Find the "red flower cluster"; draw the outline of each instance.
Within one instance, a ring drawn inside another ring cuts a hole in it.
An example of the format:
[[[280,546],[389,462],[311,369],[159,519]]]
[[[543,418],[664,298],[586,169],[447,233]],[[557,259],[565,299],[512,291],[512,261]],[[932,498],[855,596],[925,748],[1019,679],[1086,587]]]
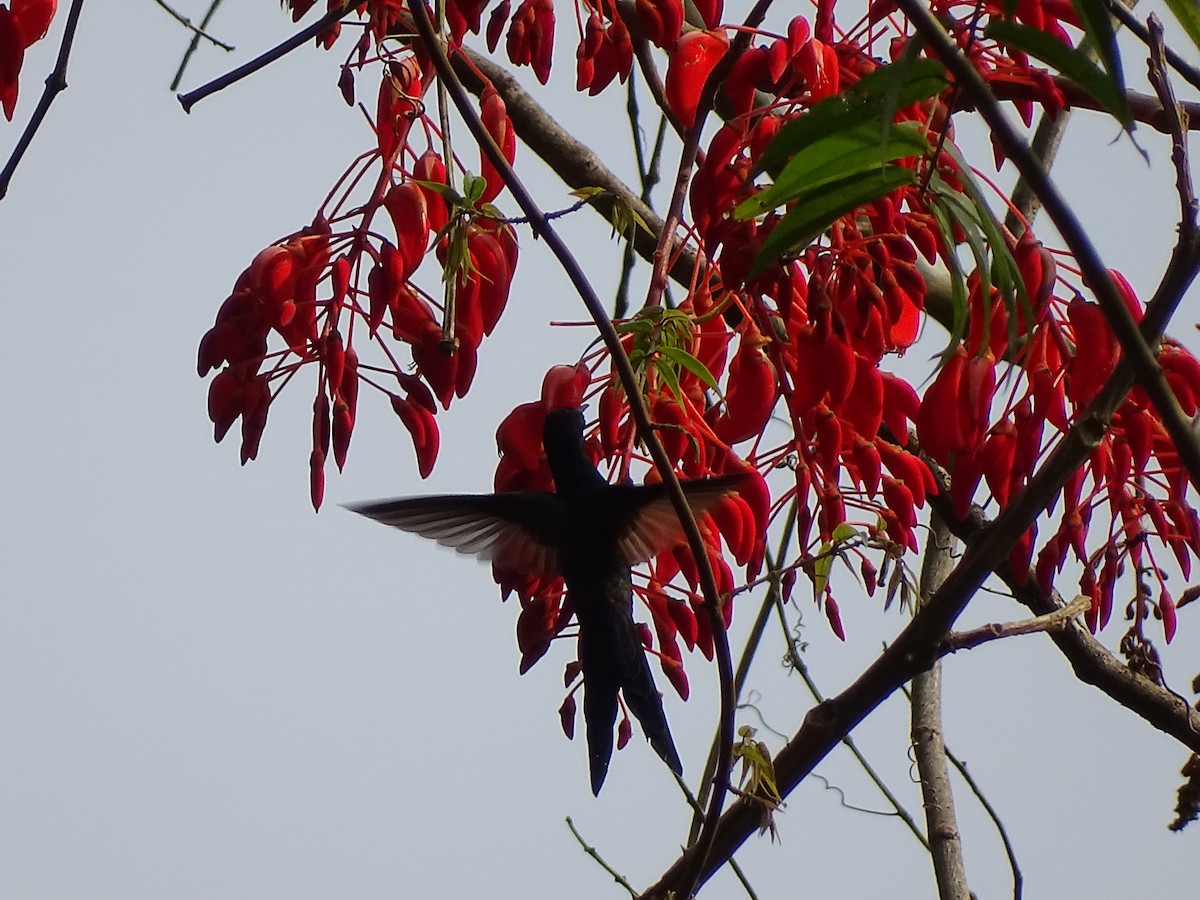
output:
[[[315,508],[323,502],[325,465],[330,454],[339,470],[344,467],[357,416],[359,385],[366,384],[386,394],[393,410],[412,436],[422,478],[431,472],[441,444],[435,414],[468,391],[476,374],[478,347],[497,325],[505,307],[518,254],[516,235],[488,206],[504,185],[498,173],[485,162],[477,189],[468,199],[452,191],[435,130],[426,118],[423,96],[431,80],[428,62],[409,50],[393,55],[376,45],[386,59],[375,106],[376,147],[355,162],[309,227],[262,251],[240,277],[199,347],[199,374],[221,369],[210,385],[209,411],[218,441],[241,418],[243,463],[256,456],[270,405],[280,388],[310,362],[318,368],[310,461],[310,493]],[[481,118],[510,161],[515,153],[515,136],[501,97],[489,88],[481,99]],[[372,17],[355,50],[362,68],[367,44],[385,37],[400,11],[399,4],[366,4]],[[450,287],[441,302],[424,292],[413,280],[432,250]],[[377,347],[381,363],[361,362],[360,350]],[[396,355],[399,345],[405,347],[411,366]],[[420,135],[425,147],[414,146],[413,135]],[[308,6],[292,4],[298,13]]]
[[[763,478],[708,514],[708,553],[723,594],[737,588],[727,555],[753,580],[763,565],[767,525],[784,509],[795,512],[795,545],[783,578],[788,591],[802,570],[838,636],[844,631],[828,575],[832,560],[857,556],[869,592],[877,586],[876,566],[917,548],[918,511],[937,489],[933,474],[908,439],[913,423],[927,458],[951,470],[951,501],[964,513],[982,486],[1001,509],[1023,490],[1039,461],[1091,400],[1114,366],[1119,349],[1102,313],[1061,276],[1054,257],[1029,233],[980,257],[963,283],[958,329],[925,396],[884,365],[915,343],[927,304],[926,263],[959,272],[967,222],[948,216],[945,198],[970,209],[972,178],[953,154],[952,89],[893,111],[896,123],[915,123],[933,151],[896,160],[911,182],[842,215],[812,243],[774,261],[758,257],[789,209],[748,216],[735,211],[765,188],[757,181],[769,148],[784,128],[885,65],[910,46],[892,0],[877,0],[855,25],[839,31],[832,0],[821,0],[811,22],[799,15],[773,33],[763,32],[734,62],[716,101],[726,121],[713,131],[691,181],[686,235],[698,262],[685,297],[673,310],[649,309],[618,326],[671,463],[687,477],[778,470],[788,479],[773,499]],[[475,375],[479,345],[501,320],[517,258],[516,233],[489,207],[503,183],[486,159],[479,164],[485,184],[448,188],[456,163],[443,157],[438,126],[424,114],[431,67],[417,50],[383,41],[408,14],[398,0],[360,3],[366,24],[344,67],[343,91],[352,98],[354,76],[378,57],[384,64],[375,109],[376,146],[353,165],[309,227],[262,252],[240,278],[200,348],[201,373],[217,367],[209,404],[218,439],[241,417],[243,460],[254,457],[272,397],[304,364],[316,363],[311,492],[320,506],[326,455],[345,463],[361,383],[383,392],[414,440],[420,474],[428,474],[438,454],[437,412],[468,391]],[[1200,549],[1200,521],[1185,499],[1186,477],[1150,402],[1135,390],[1088,463],[1066,486],[1047,541],[1032,528],[1011,554],[1018,573],[1035,561],[1038,580],[1048,589],[1073,552],[1096,627],[1108,620],[1122,571],[1130,568],[1137,586],[1128,612],[1136,627],[1156,613],[1171,636],[1175,610],[1158,557],[1166,547],[1186,575]],[[630,73],[633,33],[666,51],[665,105],[683,125],[693,125],[703,84],[731,46],[720,0],[694,0],[705,28],[686,31],[681,0],[577,0],[576,88],[594,95]],[[637,444],[624,395],[602,354],[548,373],[538,401],[517,406],[498,429],[497,490],[550,487],[539,441],[546,408],[599,397],[591,447],[617,480],[631,477]],[[652,561],[636,587],[653,616],[646,638],[681,696],[688,693],[680,646],[713,652],[691,552],[682,544]],[[453,47],[478,32],[544,83],[549,78],[555,34],[554,0],[500,0],[484,22],[487,0],[446,0],[446,20]],[[1035,101],[1058,110],[1064,103],[1051,77],[1018,52],[980,34],[981,19],[1006,17],[1001,4],[945,0],[934,9],[986,79],[999,88],[1017,86],[1026,117]],[[537,660],[571,617],[559,584],[497,572],[499,582],[522,599],[518,635],[524,671]],[[1159,358],[1185,412],[1200,406],[1200,361],[1169,342]],[[1076,19],[1066,0],[1020,0],[1014,17],[1063,41]],[[488,87],[480,98],[481,119],[509,160],[515,153],[515,133],[500,95]],[[432,255],[452,289],[436,300],[415,283]],[[1011,285],[993,280],[997,255],[1012,261]],[[1140,308],[1131,288],[1113,273],[1132,310]],[[358,354],[373,346],[381,362],[365,364]],[[291,0],[298,17],[314,0]]]
[[[923,397],[917,428],[924,450],[952,471],[952,497],[957,513],[965,514],[982,481],[1001,509],[1023,488],[1054,440],[1080,416],[1117,365],[1120,347],[1101,309],[1072,290],[1062,298],[1054,259],[1028,230],[1013,249],[1030,303],[1028,317],[1019,313],[1011,326],[1007,309],[995,296],[986,297],[976,276],[971,281],[969,329]],[[1130,567],[1137,585],[1127,613],[1137,631],[1152,612],[1161,618],[1168,642],[1175,631],[1174,604],[1155,547],[1169,549],[1186,579],[1191,572],[1191,556],[1200,554],[1200,521],[1185,497],[1189,479],[1152,404],[1141,388],[1135,389],[1120,408],[1087,465],[1073,474],[1063,489],[1057,528],[1037,553],[1036,572],[1040,585],[1048,591],[1071,553],[1081,568],[1080,590],[1093,601],[1087,620],[1093,629],[1104,626],[1111,616],[1118,577]],[[1200,360],[1169,340],[1160,350],[1159,362],[1185,413],[1193,416],[1200,408]],[[1036,526],[1012,549],[1011,564],[1019,578],[1027,572],[1036,548]],[[1118,272],[1110,273],[1136,320],[1142,309],[1131,287]],[[1009,355],[1003,396],[998,396],[997,359]],[[1024,339],[1020,347],[1010,351],[1010,326]],[[1090,528],[1095,512],[1107,509],[1094,532]]]

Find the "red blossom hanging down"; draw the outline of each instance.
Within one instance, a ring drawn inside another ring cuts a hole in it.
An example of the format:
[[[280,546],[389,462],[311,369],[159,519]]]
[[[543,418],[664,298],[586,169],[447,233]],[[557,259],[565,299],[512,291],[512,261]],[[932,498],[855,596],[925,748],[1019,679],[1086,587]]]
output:
[[[26,49],[45,36],[56,12],[57,0],[12,0],[9,6],[0,3],[0,105],[7,120],[12,121],[18,97],[19,77]]]
[[[810,242],[763,257],[790,206],[747,215],[737,209],[770,188],[763,170],[774,139],[825,100],[852,89],[909,48],[909,33],[891,0],[875,0],[865,18],[839,25],[833,1],[755,36],[717,92],[723,121],[711,123],[688,192],[684,232],[697,261],[690,285],[672,310],[649,309],[617,325],[666,454],[683,477],[748,473],[747,487],[709,512],[701,524],[729,623],[737,590],[762,573],[771,523],[795,516],[782,575],[787,596],[803,573],[837,637],[846,633],[828,573],[835,562],[852,565],[871,594],[901,557],[918,549],[920,512],[938,488],[931,466],[948,470],[952,507],[1002,509],[1023,491],[1038,465],[1095,396],[1120,357],[1115,336],[1069,265],[1025,230],[961,278],[960,323],[931,378],[917,387],[894,371],[894,360],[914,345],[926,319],[928,266],[960,271],[969,222],[946,213],[976,203],[976,181],[954,148],[953,85],[891,110],[894,122],[920,134],[929,149],[891,160],[899,186],[840,215]],[[448,160],[425,106],[432,68],[413,46],[384,37],[406,31],[404,4],[380,0],[357,7],[365,22],[343,69],[342,92],[352,99],[357,77],[379,70],[373,101],[375,144],[354,163],[307,227],[259,253],[238,279],[199,348],[199,373],[213,371],[208,409],[218,441],[241,419],[242,461],[255,458],[273,399],[305,367],[314,388],[310,491],[315,508],[321,505],[328,459],[345,466],[363,393],[384,395],[413,442],[420,476],[429,475],[439,451],[438,413],[466,394],[477,374],[479,346],[502,320],[518,258],[518,234],[489,204],[503,191],[499,176],[485,160],[474,192],[463,184],[460,152]],[[1095,629],[1107,623],[1124,583],[1135,585],[1125,611],[1138,635],[1149,617],[1160,617],[1168,642],[1175,631],[1175,605],[1164,570],[1167,553],[1186,578],[1200,549],[1200,522],[1187,495],[1189,481],[1152,404],[1135,389],[1086,464],[1068,480],[1056,505],[1014,546],[1010,559],[1019,578],[1033,567],[1041,587],[1052,588],[1072,555]],[[576,42],[576,90],[597,95],[631,72],[633,35],[643,36],[666,55],[665,105],[686,126],[694,123],[704,82],[732,45],[722,2],[693,3],[704,27],[686,26],[679,0],[579,0],[570,7],[548,0],[446,0],[446,22],[452,49],[482,30],[487,44],[547,82],[556,38]],[[625,393],[605,352],[547,372],[539,398],[516,406],[497,429],[496,490],[551,489],[540,443],[544,413],[555,406],[590,403],[589,447],[613,480],[658,478],[638,442]],[[682,649],[713,655],[713,638],[691,549],[682,541],[635,575],[647,640],[679,695],[689,693]],[[1064,100],[1050,75],[981,31],[1004,7],[965,2],[936,2],[935,10],[986,79],[1007,91],[1027,119],[1035,101],[1055,112]],[[497,583],[520,599],[517,635],[523,672],[537,661],[572,618],[559,580],[497,571]],[[1168,340],[1158,358],[1186,414],[1200,408],[1200,360]],[[1015,18],[1069,44],[1076,23],[1070,5],[1056,0],[1021,0]],[[482,121],[509,160],[517,137],[500,94],[487,86],[479,100]],[[1127,281],[1111,273],[1136,319],[1142,307]],[[570,696],[560,712],[570,735],[575,711]],[[577,27],[556,29],[555,8]],[[313,0],[291,0],[297,19]],[[450,294],[425,286],[452,283]]]

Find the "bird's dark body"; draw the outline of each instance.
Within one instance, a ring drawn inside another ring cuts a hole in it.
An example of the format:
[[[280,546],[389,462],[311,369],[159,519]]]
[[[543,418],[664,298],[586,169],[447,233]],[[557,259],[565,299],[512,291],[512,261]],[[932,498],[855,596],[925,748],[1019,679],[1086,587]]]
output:
[[[563,408],[548,412],[542,439],[555,484],[555,494],[533,491],[496,494],[407,498],[356,505],[349,508],[385,523],[426,536],[459,550],[492,559],[496,566],[520,572],[563,576],[579,627],[579,654],[584,682],[583,706],[592,790],[598,793],[605,779],[612,752],[620,693],[657,753],[679,775],[683,770],[633,617],[631,567],[668,547],[681,531],[663,485],[609,485],[592,462],[584,446],[582,413],[577,409]],[[738,486],[739,476],[684,482],[689,504],[698,515]]]

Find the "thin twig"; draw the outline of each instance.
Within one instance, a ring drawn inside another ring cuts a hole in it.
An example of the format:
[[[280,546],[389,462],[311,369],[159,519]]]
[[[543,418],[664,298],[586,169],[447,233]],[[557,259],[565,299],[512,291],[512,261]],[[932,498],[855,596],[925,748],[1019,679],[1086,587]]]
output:
[[[1187,134],[1190,117],[1176,99],[1169,79],[1164,60],[1163,25],[1156,16],[1150,15],[1149,24],[1151,54],[1148,65],[1148,77],[1158,96],[1163,108],[1172,140],[1172,162],[1176,171],[1176,185],[1181,207],[1180,220],[1180,237],[1184,240],[1195,240],[1197,228],[1197,203],[1191,179]]]
[[[633,40],[634,54],[651,96],[667,121],[681,139],[685,137],[685,129],[666,99],[664,85],[656,65],[650,44],[645,38],[641,37]]]
[[[0,201],[5,197],[15,171],[46,116],[51,105],[57,96],[68,87],[66,77],[68,62],[82,6],[83,0],[74,0],[67,16],[63,36],[54,68],[46,80],[42,96],[4,168],[0,173]]]
[[[1043,112],[1031,142],[1031,150],[1041,162],[1044,170],[1049,171],[1052,167],[1071,117],[1071,109],[1062,109],[1053,113]],[[1027,181],[1021,176],[1012,190],[1010,198],[1011,205],[1005,221],[1006,227],[1015,235],[1020,236],[1032,223],[1041,207],[1041,202]],[[1096,49],[1093,43],[1085,38],[1078,49],[1085,49],[1093,59],[1096,55]],[[1126,0],[1132,5],[1139,0]]]
[[[779,602],[781,585],[778,560],[782,559],[790,542],[796,519],[796,510],[794,504],[788,512],[780,538],[778,554],[773,558],[769,551],[764,554],[767,571],[768,587],[742,651],[734,677],[734,691],[739,703],[753,661],[765,630],[771,611]],[[701,802],[706,798],[706,792],[716,766],[720,751],[715,734],[701,779]],[[697,811],[692,820],[689,830],[688,845],[692,844],[698,836],[703,820],[702,811]]]
[[[198,49],[200,40],[199,35],[194,35],[181,59],[180,64],[168,89],[173,92],[177,91],[189,63],[192,57]],[[200,29],[206,29],[212,20],[223,0],[213,0],[201,22]]]
[[[353,4],[353,0],[348,0],[343,5],[327,12],[312,24],[294,34],[280,44],[241,66],[188,93],[176,95],[185,112],[190,113],[192,107],[201,100],[230,86],[251,75],[306,43],[340,20]]]
[[[676,775],[677,782],[689,805],[692,809],[697,821],[702,819],[704,812],[704,808],[700,801],[692,793],[681,776]],[[748,878],[735,858],[731,857],[728,863],[731,870],[738,879],[751,900],[757,900],[757,895],[750,883]]]
[[[1161,103],[1152,95],[1135,91],[1126,91],[1125,97],[1131,116],[1136,122],[1147,125],[1162,133],[1168,133],[1168,127]],[[1103,112],[1107,109],[1076,83],[1062,76],[1055,76],[1053,80],[1068,108],[1085,109]],[[988,86],[995,99],[1008,101],[1019,100],[1042,101],[1042,95],[1030,85],[1011,82],[998,82]],[[977,108],[973,98],[963,92],[953,106],[957,110],[969,110]],[[1184,102],[1181,107],[1194,114],[1200,109],[1200,104],[1193,102]]]
[[[765,17],[774,0],[757,0],[728,49],[710,73],[700,94],[692,125],[686,129],[670,203],[664,219],[664,225],[654,257],[646,305],[650,307],[660,305],[662,294],[666,286],[671,247],[677,226],[680,221],[689,183],[696,164],[700,138],[708,115],[712,110],[718,88],[730,73],[735,63],[749,47],[753,34]],[[664,111],[670,110],[664,99],[658,101]]]
[[[1060,147],[1072,114],[1068,108],[1057,112],[1053,117],[1047,113],[1042,115],[1031,141],[1031,149],[1048,171],[1051,167]],[[1016,236],[1020,236],[1026,228],[1031,226],[1041,208],[1041,202],[1025,178],[1019,178],[1012,191],[1010,198],[1012,205],[1005,219],[1005,227]]]
[[[672,246],[696,158],[705,121],[712,108],[718,88],[730,72],[737,59],[749,48],[752,36],[765,17],[774,0],[756,0],[726,53],[709,74],[699,97],[693,125],[687,130],[670,204],[654,257],[646,306],[659,306],[666,286]],[[733,749],[736,704],[732,669],[722,611],[717,606],[705,604],[711,631],[721,633],[726,656],[718,660],[721,693],[718,731],[720,750],[713,778],[713,790],[699,835],[685,855],[686,862],[676,891],[681,900],[689,900],[701,879],[714,841],[727,790]]]
[[[930,851],[930,842],[913,816],[893,793],[881,776],[868,761],[858,747],[851,735],[848,733],[841,738],[841,743],[847,748],[870,779],[892,807],[896,815],[906,826],[926,851]],[[815,701],[819,704],[824,703],[826,699],[815,682],[807,665],[797,651],[794,642],[791,638],[785,610],[782,603],[777,599],[775,605],[784,635],[789,664],[799,674]]]
[[[184,16],[162,0],[153,0],[179,23],[192,32],[195,38],[207,40],[217,47],[228,52],[235,51],[235,47],[222,41],[207,33],[204,28],[211,15],[212,10],[211,6],[209,15],[205,17],[205,23],[198,27],[188,18]]]
[[[1023,893],[1023,875],[1016,857],[1015,851],[1001,819],[974,778],[970,775],[965,764],[950,749],[945,748],[946,757],[959,773],[995,826],[1005,849],[1013,879],[1013,900],[1021,900]]]
[[[614,869],[606,862],[593,845],[588,844],[577,829],[571,817],[569,815],[564,821],[584,852],[591,857],[612,877],[615,882],[623,887],[629,892],[630,896],[635,898],[639,895],[636,890],[628,880]]]
[[[453,354],[459,347],[459,342],[456,336],[457,320],[456,310],[458,277],[445,277],[444,282],[444,298],[442,316],[442,336],[438,345],[445,353]],[[445,79],[437,79],[436,85],[438,113],[442,147],[442,158],[447,161],[446,170],[446,185],[452,192],[455,188],[454,167],[448,163],[454,158],[453,153],[449,106]],[[440,37],[446,33],[445,14],[445,0],[438,0],[434,8],[437,18],[437,32]]]
[[[623,207],[646,221],[649,231],[636,228],[630,238],[637,253],[645,260],[652,261],[663,229],[663,219],[608,167],[592,148],[580,141],[564,128],[558,120],[534,100],[509,71],[467,48],[461,48],[452,61],[456,75],[472,93],[478,95],[484,87],[480,74],[491,83],[504,100],[509,117],[521,141],[532,150],[572,189],[600,187],[607,193],[593,197],[591,205],[611,224],[616,225],[617,207]],[[671,255],[676,261],[671,270],[671,278],[682,285],[688,285],[695,271],[697,256],[695,249],[677,238],[672,241]]]

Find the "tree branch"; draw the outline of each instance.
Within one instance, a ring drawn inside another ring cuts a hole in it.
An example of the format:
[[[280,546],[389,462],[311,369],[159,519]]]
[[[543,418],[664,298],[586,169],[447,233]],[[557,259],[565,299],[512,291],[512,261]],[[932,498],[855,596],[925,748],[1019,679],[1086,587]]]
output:
[[[1106,0],[1105,4],[1113,15],[1117,19],[1144,43],[1149,47],[1151,42],[1150,31],[1134,16],[1131,8],[1127,8],[1120,0]],[[1167,62],[1187,81],[1195,88],[1200,89],[1200,71],[1175,52],[1167,48],[1165,54]]]
[[[944,742],[941,696],[942,667],[936,661],[929,669],[916,675],[912,681],[911,738],[921,785],[931,857],[940,900],[967,900],[970,896],[965,869],[960,832],[957,823]],[[920,604],[940,586],[952,568],[955,539],[944,522],[934,513],[926,545],[920,585]]]
[[[198,49],[200,40],[200,32],[207,28],[221,5],[223,0],[210,0],[210,5],[201,21],[198,32],[194,34],[187,48],[182,57],[178,68],[169,86],[169,91],[176,92],[192,57]]]
[[[1023,876],[1006,829],[996,810],[991,804],[979,785],[970,774],[966,766],[950,749],[946,747],[946,756],[966,783],[995,826],[1003,844],[1013,878],[1013,900],[1021,900],[1023,893]]]
[[[188,93],[176,95],[185,112],[190,113],[192,107],[201,100],[230,86],[256,72],[311,40],[343,17],[352,4],[352,0],[348,0],[341,7],[330,10],[313,23],[292,35],[280,44],[241,66]]]
[[[949,632],[944,642],[945,648],[951,653],[974,648],[990,641],[1022,635],[1067,629],[1076,617],[1083,614],[1090,608],[1091,602],[1089,598],[1080,596],[1067,605],[1045,614],[1015,622],[1001,623],[993,623],[963,632]]]

